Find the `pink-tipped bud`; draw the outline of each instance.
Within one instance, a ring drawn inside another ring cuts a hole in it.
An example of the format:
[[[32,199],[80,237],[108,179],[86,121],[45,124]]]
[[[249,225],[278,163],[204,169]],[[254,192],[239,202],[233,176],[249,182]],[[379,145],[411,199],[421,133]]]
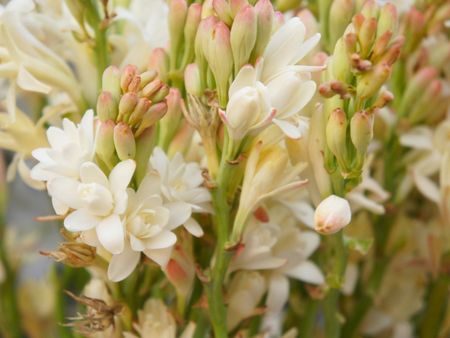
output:
[[[188,63],[192,62],[194,58],[195,44],[195,40],[197,32],[198,27],[201,19],[201,14],[202,8],[201,4],[193,3],[189,7],[186,20],[186,24],[184,28],[184,53],[181,64],[181,68],[184,68]]]
[[[140,80],[141,78],[139,90],[140,89],[141,90],[149,83],[155,79],[158,74],[156,70],[152,69],[149,70],[144,72],[140,74]]]
[[[398,18],[397,17],[397,10],[395,5],[391,3],[386,3],[381,9],[379,14],[377,32],[377,37],[379,37],[389,31],[391,32],[395,32]]]
[[[119,122],[114,129],[114,144],[118,158],[122,161],[129,159],[134,159],[136,151],[136,145],[133,133],[131,129],[127,124],[123,122]]]
[[[203,92],[203,88],[202,88],[199,68],[197,64],[193,63],[188,65],[185,70],[184,77],[185,82],[185,86],[187,93],[197,96],[201,96]]]
[[[128,92],[130,93],[125,93],[122,97],[119,103],[119,108],[117,121],[126,121],[135,108],[137,104],[138,100],[138,98],[137,94],[133,92]]]
[[[372,52],[372,59],[376,59],[380,57],[386,50],[388,46],[393,34],[392,31],[386,31],[385,33],[378,37],[374,45]]]
[[[230,26],[232,24],[233,20],[230,5],[228,1],[226,0],[213,0],[212,4],[215,11],[220,20],[224,22],[228,25]]]
[[[131,114],[128,122],[130,126],[134,126],[138,124],[141,120],[146,111],[150,108],[151,104],[151,101],[144,97],[141,97],[138,101],[138,102],[134,110]]]
[[[151,97],[151,101],[154,103],[158,103],[164,100],[165,99],[169,92],[169,86],[165,84],[163,84],[159,90],[153,95]]]
[[[187,5],[186,0],[170,0],[169,5],[169,20],[170,46],[170,69],[177,69],[177,61],[179,57],[180,48],[183,42],[183,35],[184,29],[187,13]]]
[[[377,94],[382,85],[386,82],[389,77],[391,72],[391,68],[388,64],[380,63],[374,67],[371,71],[364,73],[360,78],[357,85],[357,96],[362,99],[368,99]]]
[[[107,120],[105,121],[101,121],[100,123],[96,140],[95,150],[97,155],[104,163],[112,167],[116,164],[113,163],[115,151],[114,140],[113,136],[114,134],[115,123],[111,120]]]
[[[237,74],[240,68],[245,64],[249,63],[250,56],[255,45],[257,34],[257,19],[255,10],[250,4],[242,7],[236,15],[231,28],[230,37],[230,41],[234,64],[235,75]]]
[[[328,147],[334,155],[342,169],[346,169],[347,167],[347,120],[345,112],[341,108],[337,108],[332,111],[328,120],[326,127],[326,139]]]
[[[331,45],[334,45],[338,39],[342,36],[346,28],[351,21],[354,9],[354,0],[336,0],[331,3],[329,22],[329,31],[330,41]]]
[[[315,230],[320,233],[324,235],[332,234],[337,232],[349,224],[351,220],[351,211],[350,206],[347,200],[343,198],[339,197],[335,195],[331,195],[325,199],[320,202],[315,211],[314,219],[315,225]]]
[[[297,15],[301,20],[304,24],[306,29],[305,39],[309,38],[310,37],[319,32],[319,28],[317,20],[312,12],[308,9],[302,9]]]
[[[151,54],[149,65],[149,69],[156,71],[158,76],[162,81],[166,82],[168,81],[169,67],[169,57],[166,51],[162,48],[154,48]],[[151,81],[153,81],[154,77],[147,80],[142,79],[142,83],[148,84]]]
[[[382,56],[380,60],[381,62],[385,63],[390,66],[391,66],[396,62],[399,57],[404,43],[404,39],[403,36],[398,36],[383,55]]]
[[[255,60],[262,55],[270,39],[272,32],[274,14],[274,10],[272,5],[269,0],[260,0],[255,4],[255,9],[257,17],[257,38],[256,38],[254,50],[252,54],[252,59]]]
[[[102,78],[102,90],[110,92],[115,99],[119,100],[121,93],[121,85],[120,87],[121,79],[121,74],[119,68],[115,66],[108,66],[103,73]]]
[[[138,92],[139,88],[140,90],[141,77],[138,75],[136,75],[132,80],[130,83],[128,87],[128,91],[131,92]]]
[[[122,74],[120,81],[120,85],[123,93],[126,93],[130,84],[136,75],[138,75],[138,70],[136,66],[134,65],[128,65],[123,69]]]
[[[247,0],[229,0],[230,4],[230,8],[232,17],[234,18],[234,17],[239,11],[242,7],[249,4]]]
[[[160,79],[156,78],[156,79],[147,84],[142,90],[142,96],[147,98],[150,99],[154,95],[162,88],[164,84]]]
[[[376,1],[374,0],[368,0],[366,1],[365,1],[363,6],[361,10],[361,14],[367,19],[374,18],[376,19],[378,16],[379,11],[379,7]]]
[[[373,18],[365,19],[359,31],[358,38],[361,47],[361,51],[360,53],[363,58],[366,58],[369,54],[376,37],[377,29],[377,19]]]
[[[117,103],[110,91],[102,91],[98,97],[97,102],[96,108],[97,112],[97,115],[101,121],[111,120],[115,120],[117,116],[118,112],[118,107]]]
[[[374,117],[373,114],[367,114],[365,111],[355,113],[350,122],[350,130],[351,140],[357,151],[361,155],[365,154],[370,143],[373,137],[373,121]]]
[[[161,103],[153,104],[150,108],[147,112],[146,112],[142,118],[141,122],[135,134],[137,138],[138,137],[148,128],[152,126],[166,114],[167,110],[167,104],[164,102],[159,102]]]

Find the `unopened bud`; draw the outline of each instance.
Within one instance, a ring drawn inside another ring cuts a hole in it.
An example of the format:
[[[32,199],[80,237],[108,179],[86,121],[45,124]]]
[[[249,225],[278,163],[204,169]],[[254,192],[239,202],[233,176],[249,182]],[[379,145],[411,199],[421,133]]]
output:
[[[124,69],[121,76],[120,83],[121,88],[123,93],[126,93],[130,84],[133,80],[136,75],[138,75],[138,70],[136,66],[134,65],[127,65]]]
[[[336,0],[331,3],[329,22],[329,29],[330,42],[331,46],[334,46],[336,42],[343,34],[346,28],[350,22],[353,14],[354,8],[354,0]]]
[[[356,149],[359,154],[366,154],[367,148],[373,137],[373,114],[367,114],[365,111],[355,113],[351,120],[350,125],[350,133],[352,142]]]
[[[374,103],[372,107],[375,109],[379,109],[384,107],[392,101],[393,101],[394,97],[394,96],[390,91],[384,90],[378,97]]]
[[[350,206],[347,200],[343,198],[339,197],[335,195],[330,195],[325,199],[320,202],[315,211],[314,217],[315,225],[315,230],[323,235],[327,235],[335,233],[342,229],[350,223],[351,219],[351,211]]]
[[[235,75],[237,74],[241,67],[248,62],[256,41],[257,33],[257,19],[255,9],[249,5],[241,7],[241,8],[234,19],[230,34],[230,41],[234,64]]]
[[[155,141],[155,128],[150,127],[142,131],[136,138],[136,152],[135,156],[136,166],[135,174],[136,182],[138,185],[146,175],[148,170],[148,161],[151,154],[153,150]]]
[[[396,28],[397,20],[397,11],[395,6],[391,3],[386,3],[381,9],[379,14],[377,32],[377,37],[381,36],[387,32],[395,32]]]
[[[189,94],[197,96],[201,96],[203,92],[203,91],[201,83],[200,72],[197,64],[193,63],[188,65],[185,70],[184,77],[186,90]]]
[[[404,43],[404,39],[402,36],[398,36],[393,42],[386,52],[384,53],[380,59],[380,62],[384,63],[390,66],[391,66],[396,62],[400,55],[401,49]]]
[[[273,7],[270,0],[259,0],[256,5],[255,9],[257,17],[257,36],[254,49],[252,53],[252,60],[255,60],[262,55],[270,39],[272,33],[274,12]]]
[[[141,90],[149,83],[155,79],[158,74],[156,70],[155,69],[151,69],[149,70],[144,72],[140,74],[140,80],[141,78],[139,90],[140,89]]]
[[[439,45],[429,48],[428,53],[428,62],[429,64],[437,69],[440,69],[444,67],[444,65],[448,65],[450,62],[450,42],[446,42],[448,43],[440,43]]]
[[[95,151],[97,155],[104,163],[111,167],[115,166],[114,159],[115,150],[114,141],[114,133],[115,123],[111,120],[101,121],[96,139]]]
[[[361,47],[361,51],[360,53],[363,58],[366,58],[369,54],[376,37],[377,29],[377,18],[371,18],[369,19],[365,19],[359,31],[358,35],[358,39]]]
[[[132,80],[129,85],[128,88],[128,92],[136,92],[140,89],[141,77],[138,75],[136,75]]]
[[[242,7],[249,4],[247,0],[229,0],[230,4],[230,8],[233,19],[234,18]]]
[[[233,19],[229,2],[226,0],[213,0],[213,7],[217,15],[220,19],[220,20],[224,22],[229,26],[233,23]]]
[[[126,123],[120,122],[114,127],[114,143],[117,154],[120,160],[123,161],[129,159],[134,159],[136,151],[136,146],[134,136],[132,130]]]
[[[60,244],[57,251],[51,251],[47,252],[45,251],[39,252],[43,255],[53,258],[57,262],[61,262],[71,267],[77,268],[86,267],[93,265],[96,255],[96,248],[80,242],[69,242]]]
[[[350,58],[350,62],[352,67],[359,72],[366,72],[372,69],[372,63],[371,61],[362,59],[360,55],[356,53],[353,53]]]
[[[119,68],[115,66],[108,66],[103,73],[102,78],[102,90],[110,92],[113,97],[117,100],[119,100],[121,93],[121,85],[120,87],[121,80],[121,76]]]
[[[422,122],[432,110],[434,104],[439,101],[443,87],[442,83],[440,79],[436,79],[429,83],[424,92],[412,107],[412,111],[410,111],[408,115],[408,119],[412,124],[416,124]]]
[[[382,63],[377,65],[370,71],[362,74],[358,81],[357,88],[357,96],[362,99],[368,99],[377,94],[379,90],[389,77],[391,72],[391,67],[386,64]]]
[[[142,96],[147,98],[150,99],[164,86],[164,83],[158,78],[156,78],[156,79],[147,84],[142,90]]]
[[[168,94],[169,92],[169,87],[165,84],[164,83],[155,94],[151,96],[151,101],[154,103],[158,103],[164,100]]]
[[[331,61],[331,67],[334,77],[338,80],[342,82],[347,82],[350,75],[351,74],[350,69],[350,65],[348,55],[343,39],[339,39],[336,44],[333,55]]]
[[[180,50],[183,40],[183,35],[184,29],[187,13],[187,4],[185,0],[170,0],[169,5],[169,19],[170,47],[170,69],[177,69],[177,62],[179,58]]]
[[[135,108],[137,104],[138,100],[138,97],[136,93],[132,92],[128,92],[123,95],[119,102],[119,112],[117,120],[120,121],[126,121]]]
[[[195,40],[197,31],[201,18],[201,12],[202,8],[201,4],[197,3],[192,3],[189,7],[187,15],[186,22],[184,29],[184,53],[181,64],[181,69],[184,69],[187,64],[193,61],[194,57],[195,45]]]
[[[169,57],[166,51],[162,48],[154,48],[151,54],[149,65],[149,69],[156,71],[158,76],[162,81],[167,82],[168,80],[169,70],[170,64]],[[145,81],[143,78],[141,83],[149,84],[149,82],[154,80],[154,76],[153,78],[148,77]]]
[[[365,1],[360,13],[367,19],[374,18],[378,18],[379,8],[375,0],[368,0],[366,1]]]
[[[136,133],[135,132],[136,137],[139,137],[145,130],[146,129],[152,126],[166,114],[167,110],[167,104],[164,102],[159,102],[161,103],[153,104],[150,108],[144,115]]]
[[[160,135],[159,136],[159,145],[166,149],[173,138],[179,127],[181,121],[182,115],[182,109],[181,111],[182,102],[181,95],[179,90],[175,88],[171,88],[166,98],[167,108],[167,112],[161,120],[159,126]]]
[[[378,37],[374,45],[372,52],[372,59],[376,59],[380,57],[386,50],[388,46],[393,34],[392,31],[386,31],[385,33]]]
[[[348,166],[347,165],[347,120],[345,112],[341,108],[337,108],[332,111],[328,120],[326,127],[326,138],[328,147],[336,158],[341,168],[345,170]]]
[[[139,99],[137,104],[134,110],[131,114],[129,119],[128,122],[129,125],[134,126],[138,124],[141,120],[143,116],[150,107],[151,105],[151,101],[146,98],[143,97]]]
[[[102,121],[111,120],[115,120],[117,116],[118,112],[118,106],[111,92],[106,91],[102,91],[104,92],[101,92],[97,100],[97,104],[96,108],[98,117]]]

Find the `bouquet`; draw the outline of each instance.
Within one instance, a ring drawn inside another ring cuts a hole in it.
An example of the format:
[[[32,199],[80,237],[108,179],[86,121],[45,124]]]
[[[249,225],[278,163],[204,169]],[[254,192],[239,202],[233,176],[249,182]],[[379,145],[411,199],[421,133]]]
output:
[[[0,331],[2,337],[191,338],[309,338],[397,337],[444,338],[450,334],[450,2],[443,0],[392,1],[348,0],[11,0],[0,8],[0,148],[4,149],[0,167]],[[36,192],[27,193],[51,204],[51,211],[31,212],[33,200],[21,208],[11,182],[21,181]],[[15,213],[42,223],[18,231],[9,216]],[[44,227],[61,236],[47,248],[29,239],[47,237]],[[23,277],[29,265],[45,270],[39,280]]]

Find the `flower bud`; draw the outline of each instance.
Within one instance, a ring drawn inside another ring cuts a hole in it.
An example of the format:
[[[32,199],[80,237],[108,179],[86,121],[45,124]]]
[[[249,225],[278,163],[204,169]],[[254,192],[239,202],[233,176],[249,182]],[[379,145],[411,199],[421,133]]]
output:
[[[120,98],[121,92],[121,76],[119,68],[115,66],[108,66],[103,73],[102,78],[102,90],[110,92],[113,97],[117,102]]]
[[[255,45],[257,34],[257,19],[255,9],[249,5],[242,7],[234,19],[230,34],[230,41],[234,64],[235,75],[237,74],[240,68],[249,61],[250,56]]]
[[[346,83],[351,73],[350,70],[350,65],[349,58],[345,44],[343,39],[339,39],[336,44],[333,55],[331,61],[331,70],[335,78],[340,81]]]
[[[195,41],[195,54],[196,64],[198,65],[202,87],[202,88],[206,88],[207,82],[207,77],[208,65],[206,61],[209,47],[209,42],[212,31],[215,25],[218,21],[217,16],[210,16],[207,18],[202,20],[199,25]]]
[[[230,41],[230,31],[226,25],[222,22],[218,22],[214,27],[209,41],[208,52],[206,55],[209,65],[214,76],[218,92],[219,104],[222,108],[226,105],[229,80],[233,70],[233,58]]]
[[[203,92],[203,90],[201,84],[200,72],[197,64],[196,63],[192,63],[187,66],[185,70],[184,77],[186,90],[189,94],[197,96],[201,96]]]
[[[348,166],[347,165],[347,141],[346,137],[347,127],[347,120],[345,112],[340,108],[335,108],[330,114],[326,127],[326,138],[328,147],[336,158],[342,170],[346,170]]]
[[[161,103],[154,104],[151,106],[149,110],[145,113],[139,126],[138,129],[135,134],[136,136],[137,137],[143,133],[145,129],[153,125],[165,115],[167,111],[167,104],[164,102],[159,102]]]
[[[184,53],[181,64],[181,69],[184,69],[188,63],[193,61],[195,48],[195,40],[197,31],[201,18],[201,12],[202,8],[201,4],[197,3],[192,3],[189,7],[186,20],[186,24],[184,28]]]
[[[375,18],[375,20],[378,16],[379,10],[379,8],[375,0],[368,0],[366,1],[365,1],[363,6],[360,12],[366,19]]]
[[[332,234],[337,232],[349,224],[351,220],[351,211],[350,206],[347,200],[343,198],[339,197],[335,195],[331,195],[326,198],[320,202],[315,211],[314,218],[315,226],[315,230],[320,233],[324,235]]]
[[[357,96],[362,99],[368,99],[377,94],[379,90],[389,77],[391,72],[391,67],[386,64],[382,63],[375,66],[372,70],[361,75],[358,81],[357,86]]]
[[[161,120],[159,126],[159,138],[160,142],[159,145],[166,149],[176,133],[179,127],[181,121],[182,115],[181,107],[182,105],[182,100],[181,95],[179,90],[175,88],[171,88],[166,98],[167,108],[167,112]]]
[[[106,91],[102,91],[99,96],[97,100],[97,114],[100,120],[102,121],[111,120],[115,120],[117,116],[118,112],[118,106],[111,92]]]
[[[252,53],[252,60],[255,60],[262,55],[270,39],[272,33],[274,12],[273,6],[269,0],[259,0],[256,5],[255,9],[257,17],[257,35],[254,49]]]
[[[336,0],[331,3],[329,22],[329,27],[330,45],[334,46],[336,42],[343,34],[351,20],[353,13],[354,9],[354,5],[353,0]]]
[[[408,114],[408,119],[411,124],[416,124],[421,122],[434,110],[435,106],[439,101],[443,89],[443,85],[440,79],[435,79],[430,83],[429,83],[425,90],[418,100],[412,106],[412,110]]]
[[[136,138],[136,152],[135,156],[136,166],[135,174],[136,182],[138,185],[147,173],[148,169],[148,163],[149,159],[154,147],[155,139],[155,128],[149,127],[142,131]]]
[[[375,40],[377,31],[377,18],[371,18],[364,20],[358,33],[358,38],[361,48],[360,54],[362,58],[367,58],[371,50],[373,44]]]
[[[162,48],[154,48],[151,54],[149,65],[149,69],[156,71],[159,78],[164,82],[168,82],[169,66],[169,57],[166,51]],[[150,76],[146,76],[141,82],[145,87],[149,82],[154,80],[155,77],[151,78]]]
[[[138,98],[137,94],[133,92],[128,92],[130,93],[125,93],[120,100],[118,111],[119,109],[117,121],[126,121],[135,108],[137,104],[138,100]]]
[[[129,119],[128,122],[129,125],[134,126],[139,123],[141,122],[143,116],[150,107],[152,103],[151,102],[151,101],[146,98],[143,97],[139,99],[137,104],[134,110],[131,114]]]
[[[397,11],[395,6],[391,3],[386,3],[380,10],[378,21],[377,32],[377,37],[381,36],[387,32],[395,32],[396,28],[397,20]]]
[[[213,0],[213,7],[217,15],[220,19],[220,20],[224,22],[229,26],[232,24],[233,20],[231,12],[230,3],[226,0]]]
[[[114,142],[114,133],[115,123],[111,120],[101,121],[99,126],[98,133],[96,139],[96,143],[95,150],[98,157],[106,164],[110,167],[112,167],[116,164],[114,160],[115,149]]]
[[[77,268],[86,267],[93,265],[96,255],[96,248],[80,242],[67,242],[59,245],[58,250],[46,252],[42,251],[41,254],[52,258],[57,262],[61,262],[71,267]]]
[[[229,0],[230,6],[231,14],[233,18],[235,17],[242,7],[249,4],[247,0]]]
[[[139,89],[141,90],[149,83],[155,79],[158,74],[156,70],[155,69],[151,69],[149,70],[144,72],[140,74],[140,84]]]
[[[170,0],[169,5],[169,15],[168,22],[169,20],[170,45],[170,69],[177,69],[177,66],[180,53],[180,48],[183,42],[183,34],[187,13],[187,4],[185,0]]]
[[[129,159],[134,159],[136,151],[136,146],[134,136],[132,130],[126,123],[120,122],[114,127],[114,145],[116,149],[117,154],[120,160],[123,161]]]
[[[368,146],[371,141],[373,137],[373,114],[368,114],[364,111],[355,113],[350,122],[350,132],[351,140],[357,151],[361,155],[366,153]]]
[[[138,75],[138,70],[136,66],[134,65],[127,65],[122,72],[122,73],[120,81],[120,86],[122,90],[123,93],[126,93],[131,82],[133,81],[134,77]]]
[[[276,8],[280,11],[283,12],[284,12],[298,8],[301,4],[301,0],[276,0],[275,3]]]

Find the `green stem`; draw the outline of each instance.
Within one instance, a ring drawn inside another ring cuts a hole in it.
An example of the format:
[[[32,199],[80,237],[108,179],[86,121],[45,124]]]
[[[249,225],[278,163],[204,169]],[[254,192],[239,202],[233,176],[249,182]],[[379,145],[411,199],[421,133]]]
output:
[[[106,68],[109,64],[108,49],[108,44],[107,39],[106,28],[101,26],[101,21],[100,21],[95,31],[95,51],[96,55],[97,75],[97,84],[98,92],[100,92],[102,87],[102,79],[103,73]]]
[[[298,327],[299,333],[299,338],[312,338],[314,333],[314,328],[317,315],[319,301],[309,298],[305,305],[305,315],[300,322]]]

